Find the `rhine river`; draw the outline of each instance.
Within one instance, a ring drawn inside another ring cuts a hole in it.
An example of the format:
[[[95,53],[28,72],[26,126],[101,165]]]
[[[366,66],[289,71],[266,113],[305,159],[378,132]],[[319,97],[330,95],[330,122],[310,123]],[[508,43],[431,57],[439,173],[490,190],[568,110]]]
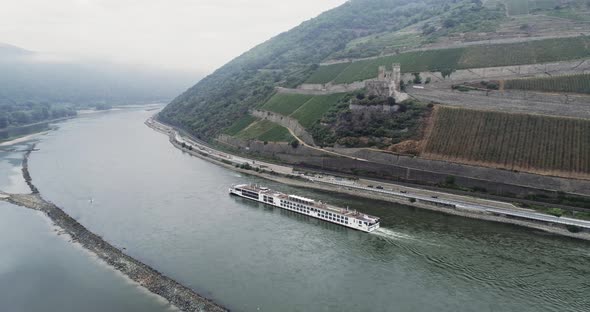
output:
[[[590,244],[513,226],[455,217],[398,205],[291,187],[240,174],[187,155],[171,146],[166,137],[148,128],[142,123],[155,112],[135,109],[86,116],[61,123],[58,130],[38,138],[37,151],[32,153],[29,164],[33,180],[45,198],[55,203],[88,228],[125,252],[202,294],[235,311],[585,311],[590,311]],[[32,212],[2,204],[0,208],[0,248],[16,254],[14,260],[24,262],[22,271],[14,271],[2,261],[4,253],[0,254],[0,290],[11,288],[4,276],[13,276],[11,282],[26,288],[26,284],[41,284],[34,294],[48,294],[55,300],[82,302],[86,296],[103,311],[149,311],[167,311],[169,307],[146,293],[55,234],[45,219]],[[370,235],[228,195],[228,186],[236,183],[257,183],[286,192],[298,194],[381,217],[382,229]],[[3,161],[1,170],[11,174],[0,178],[5,191],[15,192],[25,187],[19,180],[18,161]],[[27,289],[10,289],[18,297],[26,293]],[[45,297],[33,297],[29,299],[40,306]],[[89,310],[65,307],[57,311]],[[66,285],[57,289],[44,284]],[[0,293],[0,308],[4,301]],[[52,254],[47,261],[44,254]]]

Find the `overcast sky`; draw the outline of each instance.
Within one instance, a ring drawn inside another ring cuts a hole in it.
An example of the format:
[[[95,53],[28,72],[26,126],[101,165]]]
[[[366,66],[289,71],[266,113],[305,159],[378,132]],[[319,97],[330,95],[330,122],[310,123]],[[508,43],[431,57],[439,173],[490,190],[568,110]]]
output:
[[[178,69],[202,73],[208,73],[254,46],[323,12],[342,4],[346,0],[50,0],[0,0],[0,42],[11,44],[30,50],[77,58],[89,58],[131,64],[148,64],[169,69]]]

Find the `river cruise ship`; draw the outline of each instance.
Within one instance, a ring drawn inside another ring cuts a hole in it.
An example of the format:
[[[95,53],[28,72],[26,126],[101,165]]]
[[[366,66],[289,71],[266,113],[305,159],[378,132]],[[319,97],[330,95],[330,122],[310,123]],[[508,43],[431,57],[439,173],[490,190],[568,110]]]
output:
[[[321,202],[295,195],[290,195],[255,185],[245,184],[231,186],[229,190],[231,194],[288,210],[336,224],[365,232],[371,232],[379,228],[379,218],[361,213],[353,210],[331,206]]]

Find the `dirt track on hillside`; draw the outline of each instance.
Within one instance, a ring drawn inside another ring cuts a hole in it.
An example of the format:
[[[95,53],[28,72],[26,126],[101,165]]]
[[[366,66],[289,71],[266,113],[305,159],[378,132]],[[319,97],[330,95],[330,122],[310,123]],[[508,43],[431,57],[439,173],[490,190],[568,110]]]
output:
[[[480,91],[474,91],[464,92],[451,90],[449,86],[445,84],[436,85],[427,85],[424,89],[407,88],[408,93],[413,97],[423,101],[430,101],[447,105],[466,108],[499,111],[511,113],[530,113],[559,116],[583,118],[590,118],[590,96],[555,94],[536,92],[517,92],[519,91],[506,92],[492,91],[488,93]]]

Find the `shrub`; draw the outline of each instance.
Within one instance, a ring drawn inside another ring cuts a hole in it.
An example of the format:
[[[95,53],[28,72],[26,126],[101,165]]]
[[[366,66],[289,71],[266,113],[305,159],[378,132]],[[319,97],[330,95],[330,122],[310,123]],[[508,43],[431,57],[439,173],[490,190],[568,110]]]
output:
[[[417,84],[421,84],[422,83],[422,79],[420,75],[420,73],[413,73],[414,76],[413,83]]]
[[[551,208],[547,210],[547,213],[554,216],[559,217],[561,217],[564,213],[564,211],[562,209],[558,208]]]
[[[566,225],[566,229],[570,232],[573,233],[578,233],[582,231],[582,228],[579,227],[574,225]]]

